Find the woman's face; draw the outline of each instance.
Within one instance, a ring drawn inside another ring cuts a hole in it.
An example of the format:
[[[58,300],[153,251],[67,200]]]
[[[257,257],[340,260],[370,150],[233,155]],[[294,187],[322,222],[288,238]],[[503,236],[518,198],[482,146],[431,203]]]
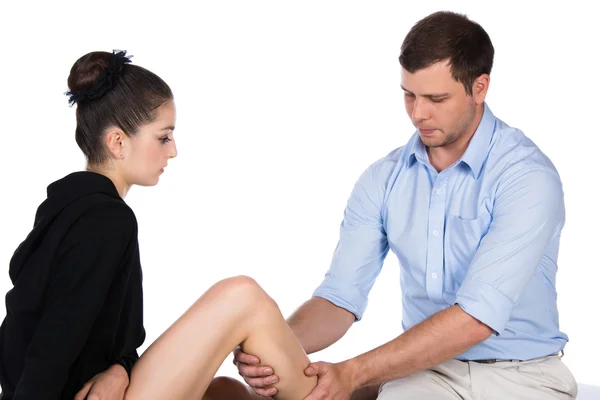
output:
[[[157,118],[152,122],[139,127],[137,134],[128,137],[128,146],[125,146],[121,168],[126,182],[131,185],[152,186],[157,184],[160,176],[164,171],[170,159],[177,156],[177,151],[173,134],[175,128],[176,110],[173,100],[169,100],[157,110]]]

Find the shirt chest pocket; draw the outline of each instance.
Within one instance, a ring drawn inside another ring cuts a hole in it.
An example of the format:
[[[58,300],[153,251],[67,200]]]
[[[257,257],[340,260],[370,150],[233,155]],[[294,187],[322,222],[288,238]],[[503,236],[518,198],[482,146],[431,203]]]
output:
[[[449,274],[451,279],[446,281],[451,285],[446,285],[446,289],[450,289],[451,292],[455,293],[462,283],[469,267],[482,239],[488,232],[492,218],[489,212],[483,211],[475,218],[467,218],[457,215],[449,215],[447,222],[445,236],[445,266],[446,274]]]

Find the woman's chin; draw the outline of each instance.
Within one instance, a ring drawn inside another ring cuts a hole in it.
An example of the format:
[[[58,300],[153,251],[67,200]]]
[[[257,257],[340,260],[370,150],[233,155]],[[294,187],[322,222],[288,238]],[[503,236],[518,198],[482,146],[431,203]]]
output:
[[[159,182],[160,177],[158,176],[154,176],[156,177],[148,177],[142,180],[142,179],[139,180],[134,184],[138,186],[147,187],[156,186]]]

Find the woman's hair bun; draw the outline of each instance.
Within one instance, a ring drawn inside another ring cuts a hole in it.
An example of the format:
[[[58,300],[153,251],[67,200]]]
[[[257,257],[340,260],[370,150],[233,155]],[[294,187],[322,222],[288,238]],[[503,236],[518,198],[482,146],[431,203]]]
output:
[[[124,65],[131,62],[130,57],[126,55],[126,51],[113,50],[113,53],[105,52],[92,52],[85,55],[78,59],[71,69],[68,79],[68,83],[69,91],[65,93],[69,98],[69,105],[99,98],[111,88],[121,72]]]

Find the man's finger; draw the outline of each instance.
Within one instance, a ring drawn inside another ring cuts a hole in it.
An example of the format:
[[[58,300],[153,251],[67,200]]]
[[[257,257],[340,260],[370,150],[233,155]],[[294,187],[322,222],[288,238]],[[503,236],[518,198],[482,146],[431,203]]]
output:
[[[245,353],[238,349],[237,348],[235,352],[234,350],[234,364],[236,360],[240,363],[251,365],[256,365],[260,363],[260,361],[258,357]]]
[[[235,366],[237,366],[239,365],[239,361],[237,360],[238,356],[238,355],[241,351],[240,347],[239,346],[235,348],[233,352],[233,359],[232,361]]]
[[[274,375],[271,376],[266,378],[262,377],[258,378],[254,378],[244,377],[245,382],[250,386],[254,388],[266,388],[278,382],[278,377]]]
[[[241,376],[248,377],[267,377],[273,374],[272,368],[264,366],[260,366],[260,367],[243,364],[240,364],[238,368]]]
[[[270,388],[266,389],[262,388],[253,388],[255,393],[260,396],[266,397],[270,397],[275,395],[277,393],[277,389],[275,388]]]
[[[320,363],[311,363],[305,370],[305,375],[309,376],[315,376],[319,375],[324,372],[323,367]]]

